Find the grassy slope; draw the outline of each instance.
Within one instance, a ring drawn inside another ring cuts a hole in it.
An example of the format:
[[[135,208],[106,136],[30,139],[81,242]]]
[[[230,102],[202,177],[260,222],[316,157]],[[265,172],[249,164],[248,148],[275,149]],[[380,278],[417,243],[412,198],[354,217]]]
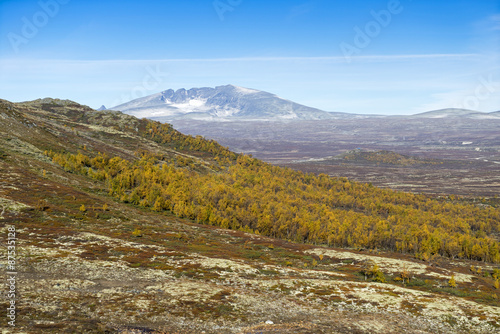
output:
[[[145,129],[145,122],[125,115],[96,112],[76,104],[57,102],[43,105],[39,102],[14,105],[7,102],[0,102],[0,138],[0,204],[3,210],[2,235],[6,235],[5,225],[16,225],[18,240],[19,297],[18,324],[28,332],[119,332],[131,327],[151,328],[159,331],[187,333],[289,332],[400,332],[417,328],[423,332],[475,331],[491,332],[500,321],[500,308],[491,277],[484,277],[494,269],[484,264],[467,261],[450,261],[438,257],[427,263],[402,255],[320,248],[196,224],[167,213],[158,213],[117,202],[109,197],[105,184],[74,174],[65,172],[42,154],[46,149],[71,151],[90,149],[133,160],[135,151],[148,150],[175,157],[180,156],[198,161],[200,166],[215,164],[210,155],[202,152],[179,152],[172,148],[166,148],[136,134]],[[366,281],[360,271],[369,259],[378,262],[388,281],[388,285]],[[396,278],[405,267],[413,278],[405,287]],[[459,289],[447,289],[447,281],[454,272]],[[470,265],[482,268],[482,273],[471,272]],[[276,325],[263,325],[266,320],[273,320]],[[79,211],[82,204],[87,206],[87,212]],[[3,317],[0,326],[7,326]]]

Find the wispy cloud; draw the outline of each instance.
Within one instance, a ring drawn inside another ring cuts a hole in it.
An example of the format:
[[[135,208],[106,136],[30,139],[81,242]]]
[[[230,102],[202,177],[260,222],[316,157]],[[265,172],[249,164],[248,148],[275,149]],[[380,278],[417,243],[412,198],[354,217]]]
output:
[[[423,104],[419,111],[433,110],[452,107],[483,111],[495,111],[500,110],[500,68],[493,68],[487,71],[475,75],[458,89],[451,90],[444,92],[432,94],[433,102]]]
[[[500,30],[500,13],[490,16],[488,20],[490,25],[490,29],[494,31],[496,31]]]
[[[288,16],[288,20],[291,20],[295,18],[306,14],[310,12],[314,9],[316,4],[314,3],[317,1],[309,1],[302,4],[294,6],[290,9]]]
[[[164,62],[242,62],[265,61],[324,61],[345,62],[345,57],[341,56],[313,56],[309,57],[305,56],[288,57],[282,56],[273,56],[269,57],[244,57],[222,58],[178,58],[156,59],[118,59],[96,60],[76,60],[54,59],[17,59],[13,58],[0,60],[0,64],[27,63],[51,63],[79,65],[98,64],[134,65],[141,64],[146,64]],[[353,56],[352,59],[360,61],[387,61],[421,59],[442,59],[446,58],[453,59],[476,58],[484,57],[484,55],[471,53],[465,54],[419,54],[385,55],[367,55]]]
[[[16,101],[28,100],[47,96],[71,99],[95,107],[104,104],[108,107],[124,96],[155,93],[167,89],[202,87],[232,84],[268,91],[285,98],[321,109],[361,113],[409,113],[417,109],[421,111],[439,105],[452,107],[464,100],[470,90],[474,91],[481,74],[491,70],[495,61],[488,56],[470,53],[464,54],[363,55],[353,59],[352,63],[346,64],[343,57],[278,57],[208,58],[169,59],[120,59],[108,60],[8,59],[0,60],[0,98]],[[141,89],[152,86],[151,69],[162,74],[161,82],[152,89]],[[497,100],[491,99],[481,100],[479,108],[486,111],[492,109]]]

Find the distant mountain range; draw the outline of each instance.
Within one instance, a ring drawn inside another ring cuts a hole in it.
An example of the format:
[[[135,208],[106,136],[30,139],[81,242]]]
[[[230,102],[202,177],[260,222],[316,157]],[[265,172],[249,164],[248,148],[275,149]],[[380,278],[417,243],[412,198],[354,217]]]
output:
[[[387,117],[389,116],[355,114],[339,112],[329,112],[299,104],[279,97],[271,93],[232,85],[223,86],[185,89],[179,89],[175,91],[171,89],[151,95],[139,98],[111,108],[137,117],[155,119],[163,122],[167,121],[183,119],[210,120],[314,120],[348,118]],[[426,112],[410,116],[418,118],[448,118],[452,117],[471,118],[500,118],[500,112],[485,113],[471,110],[450,108]],[[105,110],[104,105],[98,110]]]
[[[496,119],[500,118],[500,111],[492,112],[488,113],[465,109],[451,108],[446,108],[448,109],[443,109],[426,112],[413,115],[410,117],[419,118],[465,118],[472,119],[470,118],[477,119]]]
[[[354,117],[362,116],[338,112],[328,112],[296,103],[267,92],[230,85],[226,85],[213,88],[204,88],[180,89],[176,91],[170,89],[159,93],[136,99],[109,109],[118,110],[131,115],[161,120],[182,119],[217,120],[217,119],[266,120],[272,119],[279,120],[315,120]]]

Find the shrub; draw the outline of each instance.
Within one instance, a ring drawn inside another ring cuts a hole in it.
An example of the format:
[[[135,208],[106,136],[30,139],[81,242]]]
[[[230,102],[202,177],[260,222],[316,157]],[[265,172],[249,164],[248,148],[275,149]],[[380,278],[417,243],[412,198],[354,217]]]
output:
[[[369,277],[375,282],[385,283],[386,279],[384,275],[377,264],[373,262],[370,262],[366,264],[362,270],[362,272],[365,276],[365,280]]]
[[[142,237],[142,234],[141,230],[140,230],[136,228],[135,228],[132,234],[133,236],[138,237]]]
[[[457,286],[457,284],[454,276],[453,274],[448,282],[448,286],[453,287],[451,288],[456,288]]]

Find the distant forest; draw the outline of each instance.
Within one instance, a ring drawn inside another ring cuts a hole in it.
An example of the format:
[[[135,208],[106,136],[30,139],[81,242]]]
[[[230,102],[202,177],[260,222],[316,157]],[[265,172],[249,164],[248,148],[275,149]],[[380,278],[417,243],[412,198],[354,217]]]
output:
[[[201,137],[185,136],[168,125],[147,120],[146,130],[141,130],[141,135],[155,141],[164,147],[178,152],[175,158],[152,151],[137,152],[135,159],[126,160],[120,157],[84,150],[78,153],[46,151],[46,155],[69,172],[74,172],[105,183],[110,195],[121,201],[159,211],[168,210],[180,217],[224,228],[241,230],[297,242],[342,247],[380,249],[412,254],[425,261],[435,255],[500,263],[500,255],[498,237],[500,233],[500,209],[489,206],[477,206],[450,198],[437,200],[426,195],[399,192],[350,181],[345,178],[332,178],[324,174],[316,175],[270,165],[250,156],[236,154],[215,142]]]

